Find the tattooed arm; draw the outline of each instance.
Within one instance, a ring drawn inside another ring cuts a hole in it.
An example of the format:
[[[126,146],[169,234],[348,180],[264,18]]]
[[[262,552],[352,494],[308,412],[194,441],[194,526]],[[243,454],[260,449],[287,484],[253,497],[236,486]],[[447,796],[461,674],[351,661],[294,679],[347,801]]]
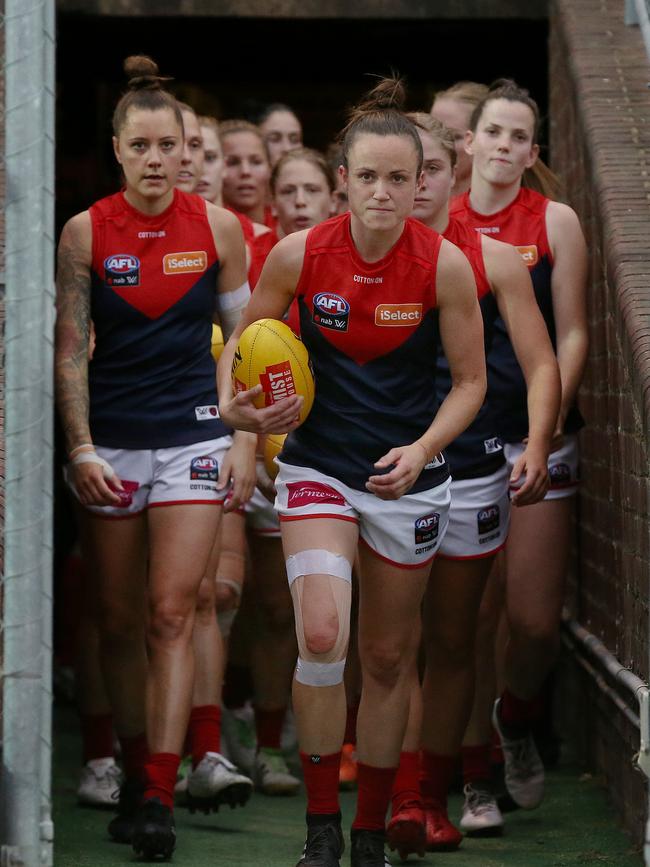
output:
[[[92,230],[88,211],[73,217],[64,227],[59,244],[56,281],[55,382],[58,409],[64,431],[67,454],[79,451],[92,453],[89,423],[88,366],[89,344],[91,326],[90,309],[90,274],[92,258]],[[93,461],[79,464],[70,463],[70,474],[79,500],[85,505],[111,505],[119,502],[119,498],[107,486],[102,465]],[[121,487],[119,479],[115,476],[112,481]]]

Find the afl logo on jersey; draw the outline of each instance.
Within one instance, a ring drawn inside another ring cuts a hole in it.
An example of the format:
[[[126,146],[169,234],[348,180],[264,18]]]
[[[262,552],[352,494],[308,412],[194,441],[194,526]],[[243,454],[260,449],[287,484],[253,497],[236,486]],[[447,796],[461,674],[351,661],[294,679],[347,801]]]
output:
[[[348,326],[350,310],[350,306],[346,299],[337,294],[329,292],[321,292],[314,296],[313,321],[321,327],[337,331],[344,332],[348,330]]]
[[[128,254],[114,254],[104,259],[105,279],[105,284],[111,287],[134,286],[138,286],[140,282],[140,260],[135,256]]]
[[[527,246],[517,246],[516,248],[522,257],[525,264],[530,268],[534,267],[537,263],[539,258],[538,253],[538,249],[536,245],[531,245]]]

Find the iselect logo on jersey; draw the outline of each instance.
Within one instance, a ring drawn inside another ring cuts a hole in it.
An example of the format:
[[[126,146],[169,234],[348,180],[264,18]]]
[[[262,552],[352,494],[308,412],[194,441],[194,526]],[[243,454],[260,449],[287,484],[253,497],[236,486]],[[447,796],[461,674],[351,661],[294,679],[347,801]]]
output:
[[[165,275],[173,275],[187,273],[199,273],[207,270],[207,255],[205,251],[192,251],[188,252],[169,253],[163,257],[163,271]]]
[[[375,312],[375,325],[382,326],[417,326],[422,320],[422,311],[423,307],[422,303],[403,303],[401,304],[381,304],[376,307]]]
[[[105,278],[106,285],[113,287],[124,286],[129,287],[134,286],[138,286],[140,282],[140,261],[135,255],[119,253],[110,255],[104,260]]]
[[[536,245],[530,245],[526,246],[517,246],[516,249],[521,255],[525,263],[529,268],[534,267],[537,263],[539,258],[538,253],[538,249]]]

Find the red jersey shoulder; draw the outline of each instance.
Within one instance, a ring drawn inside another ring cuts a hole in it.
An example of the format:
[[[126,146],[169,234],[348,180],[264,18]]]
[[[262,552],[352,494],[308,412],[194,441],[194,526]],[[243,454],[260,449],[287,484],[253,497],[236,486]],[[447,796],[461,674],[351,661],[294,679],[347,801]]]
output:
[[[350,214],[346,213],[331,218],[318,224],[310,229],[307,235],[305,250],[306,254],[326,248],[331,248],[348,249],[349,245],[349,234]]]
[[[444,233],[444,237],[460,249],[468,260],[472,268],[477,286],[477,296],[479,300],[491,291],[489,281],[485,269],[482,245],[482,236],[457,217],[450,217],[448,226]]]

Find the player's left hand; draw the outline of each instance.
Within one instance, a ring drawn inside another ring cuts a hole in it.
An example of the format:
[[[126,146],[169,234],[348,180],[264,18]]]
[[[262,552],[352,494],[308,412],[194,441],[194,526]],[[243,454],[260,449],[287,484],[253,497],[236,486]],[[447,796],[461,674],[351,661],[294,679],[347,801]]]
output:
[[[385,474],[370,476],[366,484],[366,489],[381,499],[388,500],[397,499],[409,491],[428,462],[427,454],[424,446],[416,442],[410,445],[393,448],[374,464],[377,469],[383,469],[393,466],[391,470]]]
[[[509,480],[511,491],[511,505],[516,506],[525,506],[540,502],[545,496],[548,490],[550,482],[547,463],[547,454],[545,449],[535,448],[528,443],[525,450],[515,463]]]
[[[224,511],[229,512],[234,511],[247,502],[252,496],[256,483],[256,447],[257,439],[254,434],[236,430],[233,436],[233,444],[226,454],[222,463],[217,486],[222,489],[232,483],[231,495],[224,507]]]

